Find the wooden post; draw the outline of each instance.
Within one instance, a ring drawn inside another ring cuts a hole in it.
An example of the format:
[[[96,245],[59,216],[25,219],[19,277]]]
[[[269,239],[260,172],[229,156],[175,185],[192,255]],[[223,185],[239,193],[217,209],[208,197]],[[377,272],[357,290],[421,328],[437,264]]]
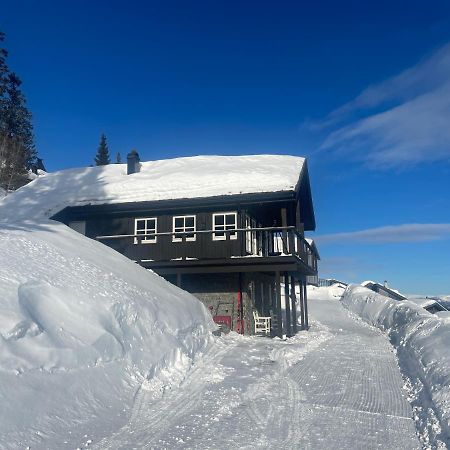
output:
[[[177,286],[181,288],[182,280],[182,274],[178,272],[176,275],[176,282]]]
[[[280,272],[278,271],[275,272],[276,284],[276,311],[278,326],[277,333],[280,338],[283,338],[283,325],[282,320],[281,299],[281,293]]]
[[[284,285],[285,301],[286,323],[286,335],[287,337],[291,337],[291,314],[290,303],[291,301],[289,293],[289,276],[287,272],[286,272],[284,276]]]
[[[287,231],[283,229],[282,234],[282,240],[283,246],[282,251],[285,255],[289,253],[287,246],[288,246]],[[284,208],[281,208],[281,219],[282,227],[287,227],[287,210],[284,206]]]
[[[304,304],[304,298],[303,281],[303,277],[300,277],[299,282],[300,302],[301,323],[301,329],[304,330],[305,328],[305,323]]]
[[[291,292],[292,310],[291,308],[292,314],[292,325],[293,334],[294,336],[297,332],[297,313],[296,302],[297,304],[296,297],[296,293],[295,288],[296,290],[296,285],[294,276],[291,276],[290,281],[291,288]]]
[[[307,290],[306,277],[302,277],[304,278],[304,307],[305,325],[305,329],[308,330],[309,328],[308,314],[307,297]]]
[[[295,225],[298,232],[301,232],[301,222],[300,209],[300,205],[299,201],[300,200],[296,201],[295,220]]]

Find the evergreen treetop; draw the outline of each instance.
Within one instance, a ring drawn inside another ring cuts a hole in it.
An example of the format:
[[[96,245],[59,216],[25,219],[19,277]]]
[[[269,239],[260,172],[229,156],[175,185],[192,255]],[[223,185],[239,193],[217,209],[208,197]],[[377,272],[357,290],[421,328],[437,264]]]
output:
[[[6,36],[0,30],[0,184],[6,191],[13,190],[28,182],[27,170],[36,160],[36,152],[34,144],[33,129],[31,119],[31,114],[27,108],[25,97],[20,88],[21,84],[20,78],[8,69],[7,62],[8,51],[1,46]]]
[[[100,143],[95,158],[95,162],[97,166],[110,164],[110,158],[109,151],[106,139],[106,135],[102,134],[100,139]]]
[[[2,129],[7,135],[21,142],[27,153],[26,161],[27,167],[35,161],[37,153],[35,149],[32,123],[31,122],[32,116],[26,105],[26,99],[20,89],[22,83],[19,77],[14,73],[9,73],[7,77],[6,86],[6,95],[4,101],[2,119]]]

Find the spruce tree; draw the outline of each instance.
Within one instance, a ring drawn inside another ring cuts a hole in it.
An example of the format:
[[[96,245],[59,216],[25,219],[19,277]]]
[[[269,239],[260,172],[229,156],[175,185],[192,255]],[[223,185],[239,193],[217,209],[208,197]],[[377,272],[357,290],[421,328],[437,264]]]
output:
[[[106,135],[102,134],[100,139],[100,143],[97,152],[95,159],[95,162],[97,166],[110,164],[110,159],[109,152],[106,140]]]
[[[120,164],[121,162],[121,156],[119,151],[116,156],[116,164]]]
[[[26,164],[28,168],[36,159],[36,150],[34,144],[33,128],[31,121],[32,115],[27,109],[25,97],[21,91],[20,87],[22,83],[18,76],[14,73],[9,73],[7,77],[6,88],[6,96],[4,105],[3,124],[3,129],[8,136],[20,142],[23,146],[27,153],[26,158]]]
[[[6,60],[8,55],[8,51],[1,46],[5,37],[4,33],[0,31],[0,185],[7,190],[13,190],[29,181],[26,175],[27,173],[26,169],[35,162],[36,152],[34,144],[33,131],[31,120],[31,114],[27,109],[25,97],[20,89],[21,81],[17,75],[9,71]]]
[[[6,90],[6,83],[7,77],[9,70],[6,61],[8,54],[7,50],[1,47],[0,48],[0,125],[2,120],[1,115],[3,111],[3,107],[4,97]],[[0,45],[4,41],[5,35],[4,33],[0,31]]]

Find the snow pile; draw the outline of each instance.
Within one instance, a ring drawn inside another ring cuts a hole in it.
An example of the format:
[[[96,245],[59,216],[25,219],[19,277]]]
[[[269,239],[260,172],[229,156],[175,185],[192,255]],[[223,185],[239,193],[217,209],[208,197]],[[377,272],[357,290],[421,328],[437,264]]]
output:
[[[426,391],[421,393],[421,405],[425,403],[423,397],[427,397],[432,400],[434,413],[424,412],[422,405],[416,409],[416,420],[425,420],[418,415],[423,413],[436,415],[440,423],[440,427],[435,424],[427,432],[434,433],[440,440],[449,441],[450,434],[450,322],[441,319],[429,313],[419,306],[410,301],[397,301],[378,294],[364,287],[352,285],[346,289],[341,301],[349,310],[360,316],[363,320],[387,333],[398,354],[400,364],[404,372],[410,380],[416,380],[416,391]],[[426,428],[430,424],[422,424],[422,428]]]
[[[336,283],[331,286],[327,287],[319,287],[311,285],[307,285],[307,293],[308,299],[315,300],[327,300],[340,299],[342,296],[346,286],[340,283]]]
[[[186,371],[197,353],[205,350],[211,340],[211,332],[215,327],[207,310],[196,298],[153,273],[142,268],[113,250],[81,235],[62,224],[51,221],[6,223],[0,220],[0,401],[0,442],[8,442],[10,448],[40,445],[46,448],[64,448],[63,442],[57,441],[66,431],[84,436],[88,427],[95,427],[98,422],[127,409],[142,383],[173,367]],[[6,208],[0,201],[0,217]]]
[[[12,206],[18,202],[28,207],[15,210],[11,220],[26,219],[44,213],[49,217],[65,207],[89,204],[104,204],[218,196],[235,194],[286,191],[292,191],[296,188],[305,160],[300,157],[276,155],[256,155],[254,156],[198,156],[146,162],[140,163],[140,172],[130,175],[126,174],[127,169],[125,164],[112,164],[103,166],[65,170],[40,176],[31,183],[17,191],[14,199],[5,199],[3,203]],[[45,195],[47,202],[42,212],[42,199]]]

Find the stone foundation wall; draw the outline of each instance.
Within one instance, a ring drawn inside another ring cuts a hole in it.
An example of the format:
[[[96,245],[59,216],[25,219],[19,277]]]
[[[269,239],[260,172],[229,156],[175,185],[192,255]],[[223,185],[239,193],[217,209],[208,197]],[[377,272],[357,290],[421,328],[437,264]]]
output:
[[[228,315],[232,316],[232,320],[233,330],[237,331],[238,319],[238,296],[240,284],[242,291],[242,305],[244,324],[244,334],[249,335],[254,334],[253,309],[256,308],[260,315],[268,315],[270,309],[274,308],[275,297],[274,290],[274,276],[269,274],[261,273],[245,273],[240,275],[237,273],[217,273],[215,274],[183,274],[181,280],[181,287],[194,295],[205,304],[206,307],[210,310],[212,315]],[[268,293],[272,290],[272,294]],[[270,298],[272,302],[270,305]],[[170,279],[171,282],[175,281]]]

